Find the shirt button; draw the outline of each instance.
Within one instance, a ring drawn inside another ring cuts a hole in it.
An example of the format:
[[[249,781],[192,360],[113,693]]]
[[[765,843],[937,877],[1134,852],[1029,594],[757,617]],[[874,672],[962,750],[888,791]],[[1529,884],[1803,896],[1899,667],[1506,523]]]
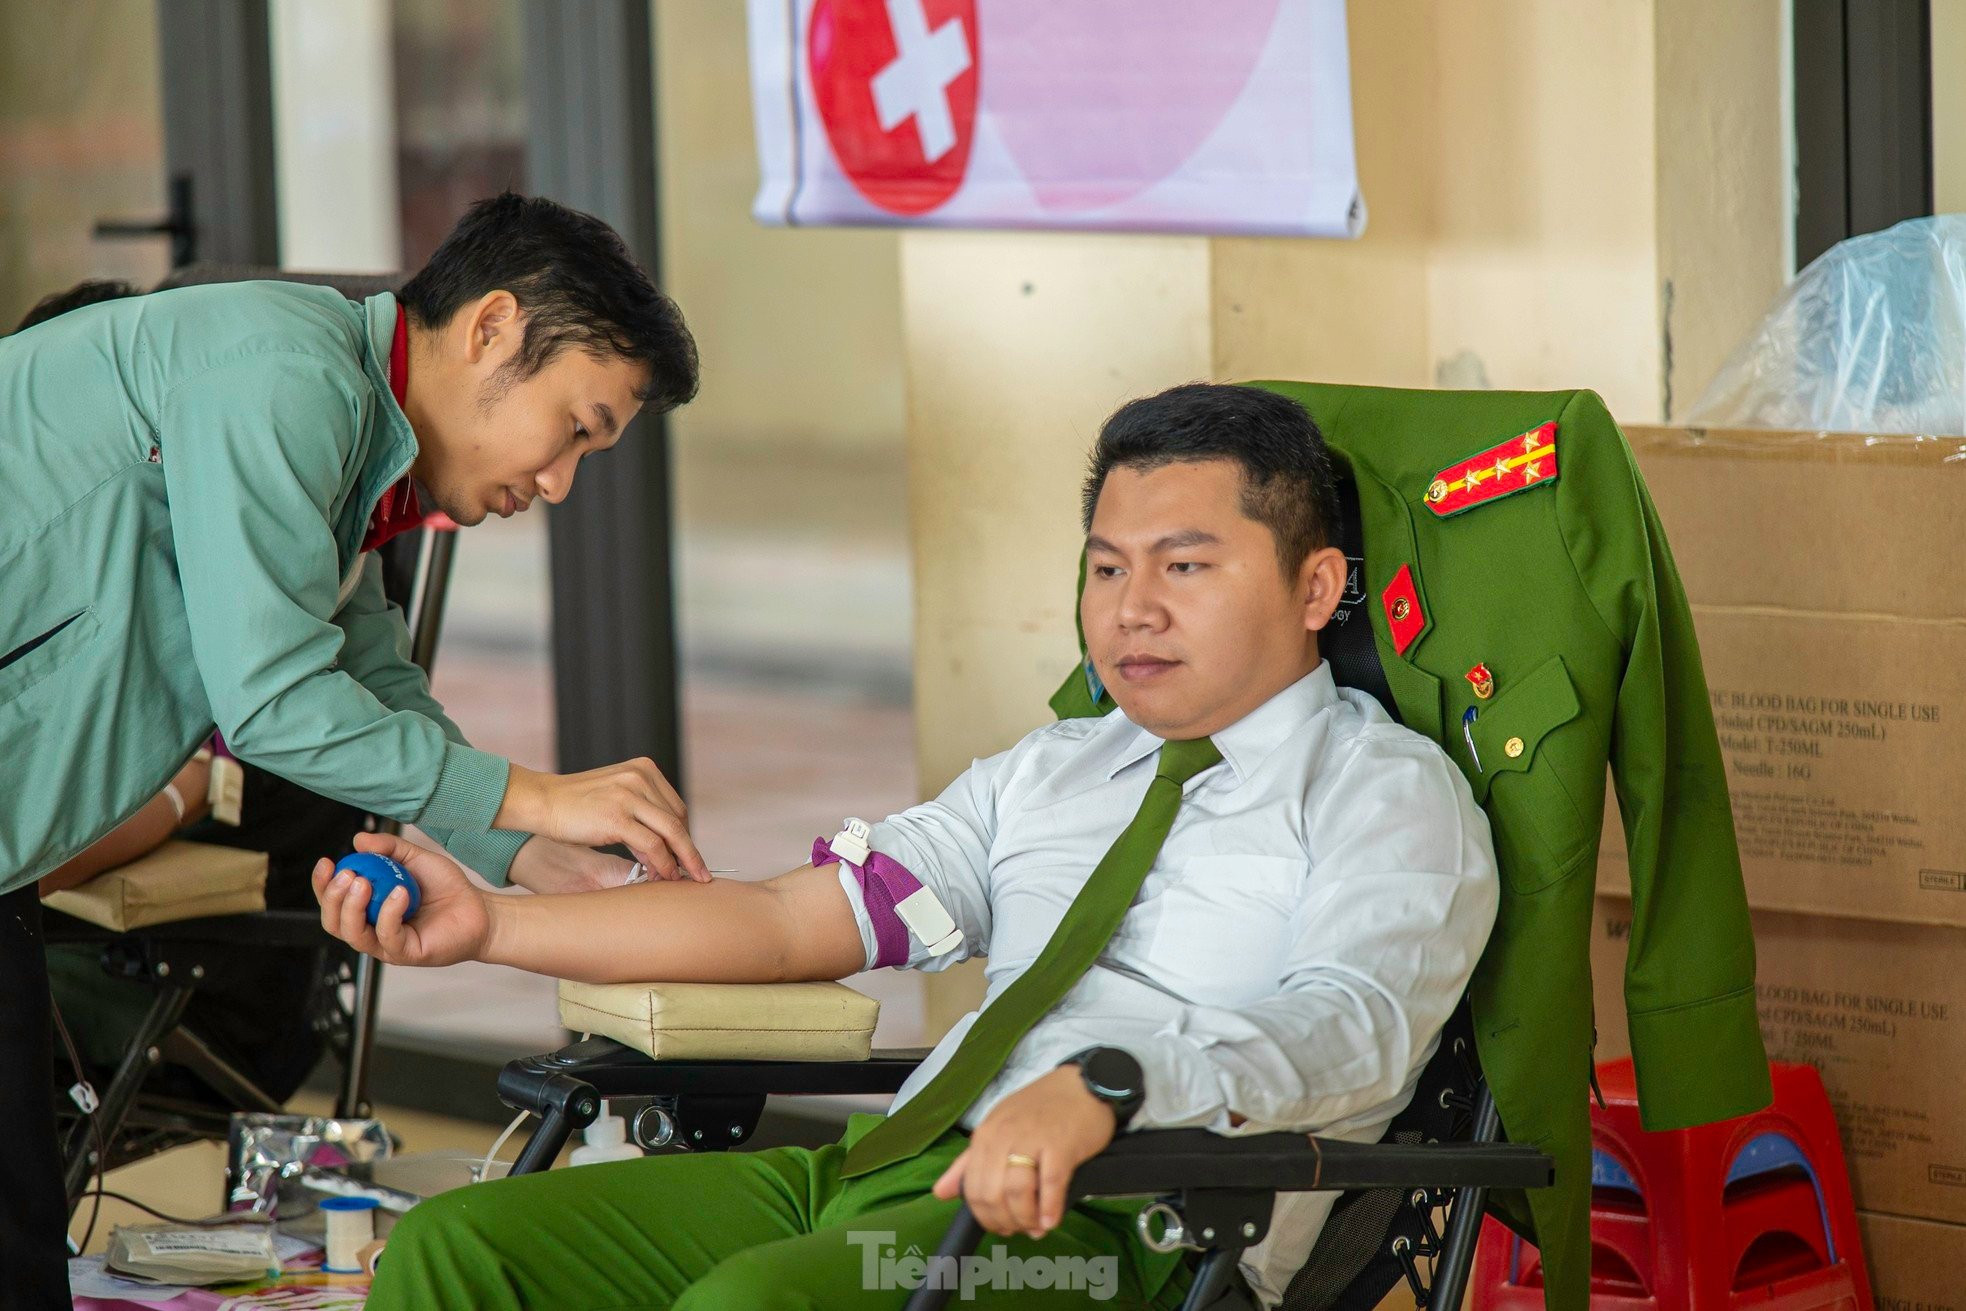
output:
[[[1519,737],[1510,737],[1505,744],[1504,752],[1511,759],[1518,758],[1522,755],[1525,748],[1523,740]]]

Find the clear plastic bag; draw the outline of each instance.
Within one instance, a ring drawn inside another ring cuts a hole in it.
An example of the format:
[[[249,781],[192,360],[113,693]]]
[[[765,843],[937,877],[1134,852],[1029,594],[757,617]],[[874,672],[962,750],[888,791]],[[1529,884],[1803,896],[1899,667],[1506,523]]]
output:
[[[1912,220],[1837,244],[1798,275],[1757,329],[1733,354],[1684,419],[1688,425],[1931,435],[1966,435],[1966,214]]]

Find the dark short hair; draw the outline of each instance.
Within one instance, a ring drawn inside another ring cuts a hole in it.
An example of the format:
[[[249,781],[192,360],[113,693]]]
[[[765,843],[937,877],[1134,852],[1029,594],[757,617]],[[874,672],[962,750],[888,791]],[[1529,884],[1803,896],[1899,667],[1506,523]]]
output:
[[[507,193],[473,204],[423,267],[398,293],[398,300],[420,326],[447,324],[460,308],[495,290],[509,290],[525,314],[525,334],[513,363],[515,380],[532,376],[567,346],[642,363],[650,375],[638,398],[660,413],[689,401],[699,386],[696,346],[677,306],[654,285],[614,230],[600,220],[547,199]]]
[[[17,333],[76,309],[95,304],[125,298],[139,294],[137,288],[128,282],[117,280],[86,280],[64,291],[49,294],[36,303],[12,330]]]
[[[1315,422],[1302,406],[1274,392],[1246,386],[1195,383],[1182,385],[1125,404],[1106,421],[1095,444],[1083,490],[1083,521],[1088,532],[1105,479],[1115,467],[1146,471],[1177,463],[1229,460],[1238,464],[1243,474],[1242,514],[1270,528],[1284,574],[1292,575],[1310,554],[1332,542],[1339,512],[1334,461]]]

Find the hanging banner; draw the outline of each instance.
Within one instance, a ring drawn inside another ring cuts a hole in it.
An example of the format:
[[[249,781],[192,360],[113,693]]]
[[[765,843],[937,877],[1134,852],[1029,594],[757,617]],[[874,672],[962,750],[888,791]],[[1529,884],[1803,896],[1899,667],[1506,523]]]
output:
[[[1366,223],[1353,146],[1344,0],[749,0],[749,44],[761,184],[753,209],[758,222],[775,225],[908,224],[987,228],[1051,228],[1356,237]]]

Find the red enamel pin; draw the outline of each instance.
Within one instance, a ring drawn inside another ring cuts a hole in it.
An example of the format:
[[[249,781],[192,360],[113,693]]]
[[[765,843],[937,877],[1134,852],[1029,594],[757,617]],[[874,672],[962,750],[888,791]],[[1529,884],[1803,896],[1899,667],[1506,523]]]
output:
[[[1557,423],[1552,420],[1535,429],[1452,464],[1435,475],[1425,494],[1425,501],[1436,516],[1447,517],[1557,479]]]

